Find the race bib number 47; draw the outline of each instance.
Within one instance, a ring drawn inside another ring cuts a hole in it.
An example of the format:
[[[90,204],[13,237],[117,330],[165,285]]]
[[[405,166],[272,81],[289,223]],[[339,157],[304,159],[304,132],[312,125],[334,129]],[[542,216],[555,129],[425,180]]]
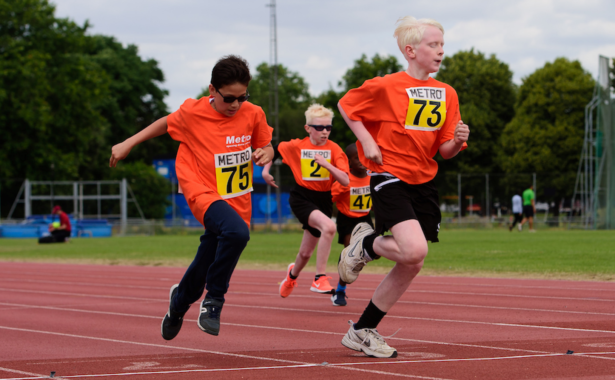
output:
[[[446,119],[446,89],[434,87],[413,87],[406,89],[409,97],[409,102],[405,125],[406,129],[425,131],[438,131],[443,125]]]
[[[302,179],[306,181],[325,181],[330,179],[330,172],[317,163],[314,158],[316,154],[321,155],[327,162],[331,162],[331,150],[323,150],[301,149],[301,165]]]
[[[252,183],[253,179],[251,157],[251,149],[248,148],[242,151],[218,154],[215,155],[215,162],[217,189],[220,196],[225,199],[232,198],[245,194],[252,191]]]
[[[370,186],[363,187],[350,187],[350,211],[357,212],[369,212],[371,208],[371,201]]]

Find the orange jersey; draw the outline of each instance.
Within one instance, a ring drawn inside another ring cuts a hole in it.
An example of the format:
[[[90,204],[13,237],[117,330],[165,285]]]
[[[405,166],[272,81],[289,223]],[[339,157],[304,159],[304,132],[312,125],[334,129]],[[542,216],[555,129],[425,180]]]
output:
[[[441,144],[454,138],[454,130],[460,119],[458,98],[455,90],[450,86],[431,78],[423,81],[410,77],[405,71],[366,81],[361,87],[349,91],[340,101],[341,106],[351,120],[357,120],[362,122],[377,144],[382,154],[383,164],[379,165],[365,158],[361,143],[357,142],[359,158],[363,165],[370,170],[377,173],[388,172],[408,184],[420,184],[428,182],[436,176],[438,165],[434,158]],[[464,142],[463,149],[467,146]]]
[[[248,102],[244,103],[234,117],[228,117],[214,110],[208,98],[204,97],[199,100],[187,99],[178,110],[167,117],[168,132],[173,139],[181,142],[176,161],[176,171],[180,187],[195,218],[202,223],[206,211],[213,202],[223,199],[236,211],[249,226],[251,216],[251,196],[253,176],[252,148],[263,148],[271,142],[272,128],[267,125],[265,114],[261,108]]]
[[[328,140],[323,146],[317,146],[311,143],[309,136],[302,139],[296,139],[286,142],[281,142],[278,146],[278,150],[283,159],[283,163],[287,164],[291,169],[297,184],[307,189],[322,192],[331,190],[334,179],[330,172],[316,163],[314,159],[315,154],[319,154],[335,167],[347,173],[349,172],[349,165],[347,157],[338,144]]]
[[[332,187],[332,198],[338,209],[338,211],[347,216],[353,218],[359,218],[365,216],[370,212],[372,203],[370,189],[370,177],[359,178],[350,173],[349,176],[350,181],[349,186],[343,186],[338,182],[334,183]]]

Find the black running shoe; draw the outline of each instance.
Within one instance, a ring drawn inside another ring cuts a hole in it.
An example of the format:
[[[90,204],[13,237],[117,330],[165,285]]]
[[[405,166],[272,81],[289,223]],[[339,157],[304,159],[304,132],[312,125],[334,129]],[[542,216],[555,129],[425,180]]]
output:
[[[183,321],[184,313],[178,313],[172,310],[171,306],[173,298],[177,295],[178,289],[178,284],[171,286],[169,300],[170,298],[169,308],[167,313],[164,317],[162,322],[161,331],[162,337],[166,340],[171,340],[177,336],[182,326]]]
[[[333,306],[346,306],[347,304],[346,297],[347,299],[345,292],[343,291],[335,291],[335,292],[331,297],[331,299]]]
[[[200,329],[209,334],[217,336],[219,334],[220,326],[220,315],[223,304],[223,301],[220,301],[208,298],[205,298],[201,305],[200,313],[198,318],[197,323]]]

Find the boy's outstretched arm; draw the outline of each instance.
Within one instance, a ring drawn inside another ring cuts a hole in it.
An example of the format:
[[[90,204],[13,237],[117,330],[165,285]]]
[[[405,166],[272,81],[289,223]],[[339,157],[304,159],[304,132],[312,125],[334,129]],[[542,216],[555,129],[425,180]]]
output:
[[[336,167],[330,163],[320,155],[316,154],[314,158],[316,163],[329,171],[337,182],[338,182],[343,186],[349,186],[349,178],[348,174],[341,170]]]
[[[117,162],[127,157],[133,147],[143,142],[153,138],[167,133],[167,118],[166,116],[159,119],[147,127],[123,142],[112,147],[112,152],[109,163],[109,167],[116,167]]]
[[[357,121],[349,119],[347,115],[339,103],[338,104],[338,108],[343,118],[349,127],[353,132],[362,145],[365,157],[370,160],[382,166],[382,155],[380,150],[378,146],[371,135],[367,130],[361,121]]]
[[[469,136],[470,132],[468,125],[464,124],[463,121],[459,121],[455,128],[454,138],[445,142],[440,145],[439,151],[441,155],[444,159],[449,159],[455,157],[459,152],[463,146],[464,143],[468,141]]]
[[[278,187],[275,182],[274,178],[270,173],[270,169],[273,163],[271,160],[269,163],[265,164],[263,168],[262,175],[263,178],[267,184],[273,187],[278,188]]]

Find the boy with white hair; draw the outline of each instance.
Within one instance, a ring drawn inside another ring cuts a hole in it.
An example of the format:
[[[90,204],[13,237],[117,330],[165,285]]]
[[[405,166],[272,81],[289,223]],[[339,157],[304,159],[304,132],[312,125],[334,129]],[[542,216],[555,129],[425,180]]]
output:
[[[305,113],[306,119],[305,131],[309,134],[303,139],[296,139],[286,142],[282,142],[274,148],[274,160],[281,156],[283,160],[292,170],[296,185],[290,193],[289,202],[291,209],[305,230],[296,260],[288,266],[286,275],[279,288],[280,297],[287,298],[297,284],[296,279],[309,260],[317,245],[316,275],[310,290],[318,293],[329,294],[334,290],[325,273],[327,263],[336,229],[335,223],[331,220],[332,212],[332,199],[331,190],[334,180],[346,187],[349,183],[349,168],[348,159],[339,145],[328,139],[332,126],[333,112],[320,104],[312,104]],[[262,177],[271,186],[277,187],[273,178],[269,173],[270,163],[264,166]]]
[[[367,307],[356,324],[349,320],[350,329],[341,342],[345,346],[373,357],[397,357],[397,351],[388,345],[376,329],[381,320],[407,289],[422,267],[428,250],[427,241],[437,242],[441,217],[437,190],[433,181],[438,167],[433,157],[439,152],[443,158],[450,159],[465,148],[469,135],[469,127],[461,121],[457,94],[453,88],[430,77],[430,73],[438,72],[444,53],[443,28],[437,21],[406,16],[398,20],[394,36],[408,64],[406,71],[368,80],[359,88],[351,90],[340,100],[338,107],[344,119],[359,141],[357,145],[361,162],[370,170],[370,185],[376,224],[375,231],[366,223],[358,224],[352,232],[350,245],[343,250],[338,269],[340,277],[346,283],[353,283],[365,264],[381,255],[397,263],[378,287]],[[382,236],[389,229],[393,236]]]

